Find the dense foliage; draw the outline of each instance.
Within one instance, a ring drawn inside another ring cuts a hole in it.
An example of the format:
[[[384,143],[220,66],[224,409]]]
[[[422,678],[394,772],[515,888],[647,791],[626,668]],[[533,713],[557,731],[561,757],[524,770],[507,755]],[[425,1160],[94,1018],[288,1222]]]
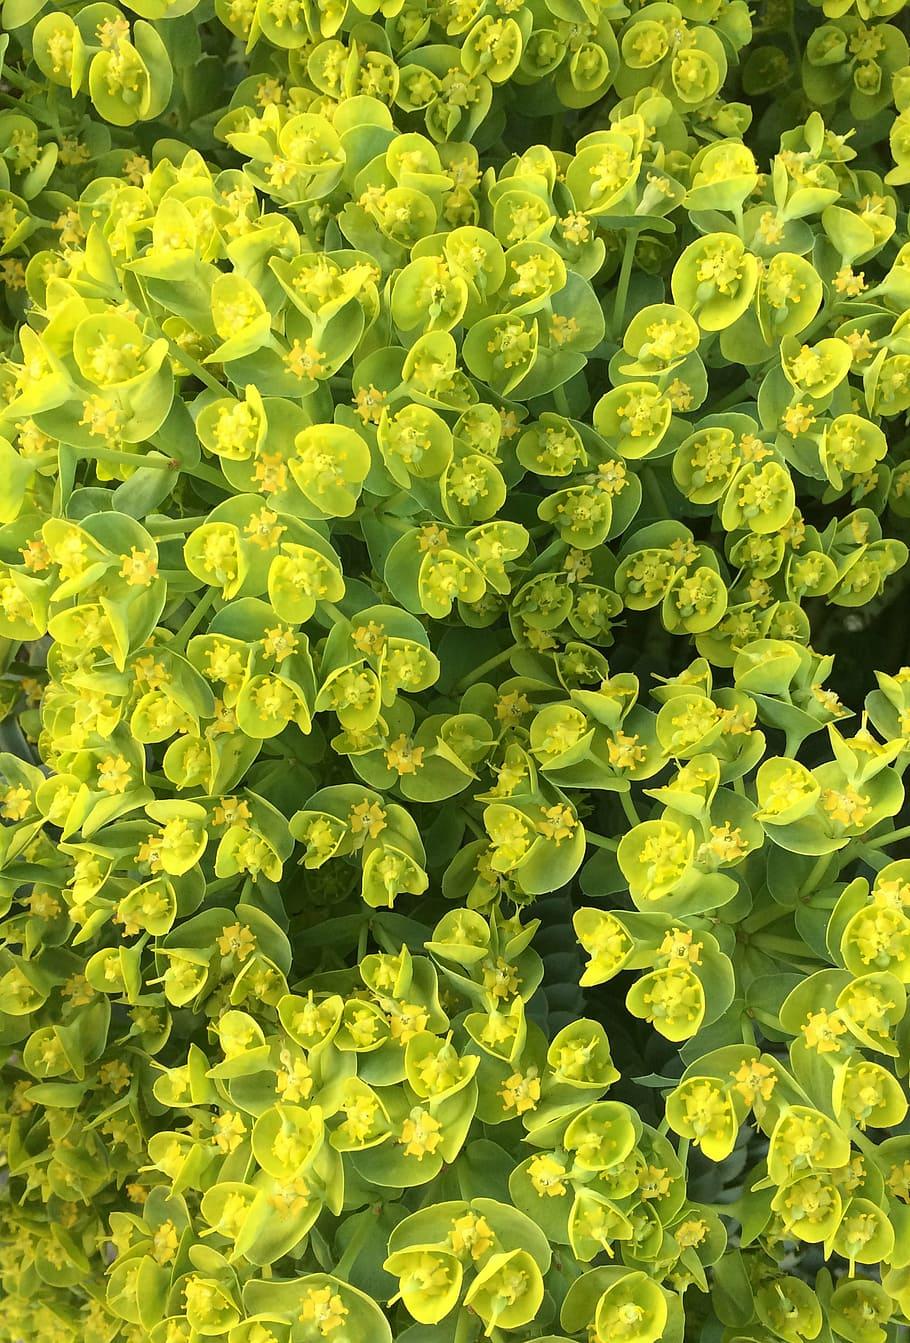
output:
[[[0,1341],[32,1343],[519,1343],[523,1341],[877,1343],[905,1337],[910,1319],[910,864],[904,776],[910,757],[907,585],[910,524],[910,51],[903,0],[649,0],[131,0],[130,4],[2,0],[0,117]]]

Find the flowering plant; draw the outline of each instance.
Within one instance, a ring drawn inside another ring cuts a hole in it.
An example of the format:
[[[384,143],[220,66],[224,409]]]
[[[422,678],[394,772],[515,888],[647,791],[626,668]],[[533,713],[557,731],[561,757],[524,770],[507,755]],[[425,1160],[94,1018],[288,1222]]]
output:
[[[904,780],[910,760],[910,656],[900,621],[910,542],[910,60],[903,0],[429,0],[1,1],[0,76],[0,1343],[660,1343],[886,1343],[910,1328],[910,830]]]

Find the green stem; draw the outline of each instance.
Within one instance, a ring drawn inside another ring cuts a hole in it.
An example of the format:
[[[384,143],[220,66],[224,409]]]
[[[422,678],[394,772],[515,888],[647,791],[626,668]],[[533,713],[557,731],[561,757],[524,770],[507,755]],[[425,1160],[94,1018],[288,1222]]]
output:
[[[27,93],[34,93],[39,86],[27,77],[12,69],[4,63],[2,77],[2,82],[5,82]]]
[[[637,239],[637,231],[631,230],[626,234],[622,259],[615,293],[612,317],[612,331],[615,339],[619,340],[621,335],[634,259],[635,250]]]
[[[80,276],[76,282],[78,286],[80,294],[87,290],[94,293],[97,296],[106,300],[111,299],[117,294],[122,295],[122,290],[118,289],[114,290],[102,283],[89,277]]]
[[[571,419],[571,411],[565,389],[565,385],[563,383],[554,390],[553,396],[557,412],[566,417]]]
[[[225,491],[229,490],[229,485],[221,471],[202,463],[191,467],[182,464],[174,458],[174,467],[183,474],[212,484]]]
[[[616,851],[618,847],[618,842],[611,838],[596,833],[586,829],[585,834],[587,842],[596,847],[612,851]]]
[[[370,1235],[375,1229],[375,1221],[376,1215],[373,1209],[368,1209],[363,1214],[351,1237],[343,1254],[333,1270],[333,1276],[346,1281],[355,1262]]]
[[[80,457],[113,465],[129,466],[134,469],[140,468],[178,472],[215,484],[224,490],[228,489],[227,482],[221,473],[203,464],[191,467],[184,465],[176,458],[150,454],[130,453],[98,447],[83,447],[75,449]]]
[[[321,251],[309,211],[309,207],[305,205],[297,212],[304,229],[312,253]]]
[[[145,456],[139,453],[130,453],[97,447],[86,447],[74,449],[80,457],[113,465],[120,465],[129,466],[135,469],[141,467],[174,472],[177,468],[173,460],[165,457],[153,457]]]
[[[880,849],[870,849],[858,841],[854,841],[857,854],[865,864],[876,872],[880,871],[891,861],[890,856]]]
[[[159,539],[185,535],[208,521],[208,514],[179,519],[162,518],[159,522],[153,519],[145,520],[144,526],[151,535]]]
[[[802,66],[803,55],[796,30],[795,15],[795,6],[791,8],[789,20],[787,27],[787,35],[792,48],[795,69],[800,70]]]
[[[738,387],[721,399],[712,410],[712,413],[718,413],[745,400],[751,399],[754,395],[752,390],[753,382],[749,377]]]
[[[873,839],[864,841],[864,847],[872,849],[882,848],[905,839],[910,838],[910,825],[892,831],[885,835],[879,836]]]
[[[622,792],[618,794],[624,812],[631,825],[635,826],[640,823],[640,817],[630,792]]]
[[[326,601],[319,601],[317,605],[319,610],[329,616],[333,624],[346,623],[347,619],[341,610],[333,603]]]
[[[690,1142],[688,1138],[683,1137],[679,1139],[677,1153],[680,1163],[684,1166],[686,1165]]]
[[[657,516],[662,519],[672,516],[672,512],[668,507],[656,473],[653,469],[644,469],[641,474],[641,478],[646,493],[657,511]]]
[[[851,1139],[874,1163],[877,1162],[879,1155],[876,1145],[864,1134],[856,1127],[854,1127],[851,1134]]]
[[[206,895],[212,894],[236,884],[237,880],[236,874],[231,876],[215,880],[206,884]]]
[[[744,1013],[741,1019],[741,1034],[744,1043],[748,1045],[755,1045],[755,1030],[752,1021],[748,1015]]]
[[[193,632],[198,626],[215,600],[216,595],[215,590],[208,588],[198,600],[188,616],[176,633],[171,647],[181,651],[184,649]]]
[[[740,925],[744,931],[750,934],[757,932],[761,929],[792,915],[792,910],[776,906],[766,909],[760,910],[746,918]]]
[[[207,369],[199,362],[185,351],[172,338],[167,338],[172,358],[195,377],[221,396],[230,396],[228,389]]]
[[[366,954],[370,930],[370,922],[368,918],[360,928],[358,939],[357,954],[357,963],[361,964]]]
[[[818,888],[831,863],[834,854],[828,853],[818,857],[812,867],[806,879],[800,887],[798,893],[798,899]]]
[[[785,743],[783,754],[786,758],[795,759],[798,753],[800,747],[804,739],[804,734],[800,730],[795,732],[789,732],[786,734]]]
[[[521,646],[516,643],[512,643],[504,650],[485,661],[460,680],[453,688],[457,694],[482,679],[486,673],[493,670],[509,659],[514,651]]]
[[[758,933],[752,940],[752,944],[762,950],[777,951],[807,961],[812,959],[812,953],[805,943],[792,939],[771,934]]]
[[[386,513],[383,508],[376,507],[375,514],[381,521],[383,527],[394,531],[400,534],[413,531],[417,523],[412,519]],[[546,529],[550,531],[550,524],[546,524]]]

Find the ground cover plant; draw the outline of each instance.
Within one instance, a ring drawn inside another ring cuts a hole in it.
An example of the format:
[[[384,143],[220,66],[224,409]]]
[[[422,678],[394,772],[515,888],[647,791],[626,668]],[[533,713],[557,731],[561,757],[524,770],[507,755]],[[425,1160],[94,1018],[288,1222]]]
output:
[[[910,47],[902,0],[406,0],[134,0],[131,5],[2,0],[0,35],[0,1329],[1,1343],[564,1343],[886,1343],[910,1328],[910,808],[910,622],[906,620],[910,499]]]

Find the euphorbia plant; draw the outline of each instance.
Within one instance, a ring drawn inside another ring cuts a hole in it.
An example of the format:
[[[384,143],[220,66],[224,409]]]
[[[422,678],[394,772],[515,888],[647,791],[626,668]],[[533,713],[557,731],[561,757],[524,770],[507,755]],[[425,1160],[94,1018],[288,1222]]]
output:
[[[910,69],[901,0],[747,5],[428,0],[137,0],[128,7],[3,0],[0,45],[0,1036],[0,1343],[323,1343],[678,1343],[685,1335],[793,1343],[897,1340],[910,1318],[908,1073],[910,660],[899,619],[908,553]]]

